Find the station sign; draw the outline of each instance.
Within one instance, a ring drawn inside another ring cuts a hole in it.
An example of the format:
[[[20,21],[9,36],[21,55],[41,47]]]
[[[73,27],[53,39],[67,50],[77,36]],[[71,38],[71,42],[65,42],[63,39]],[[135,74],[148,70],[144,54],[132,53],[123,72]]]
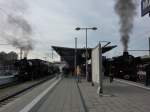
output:
[[[150,15],[150,0],[142,0],[141,3],[141,16],[144,16],[149,13]]]

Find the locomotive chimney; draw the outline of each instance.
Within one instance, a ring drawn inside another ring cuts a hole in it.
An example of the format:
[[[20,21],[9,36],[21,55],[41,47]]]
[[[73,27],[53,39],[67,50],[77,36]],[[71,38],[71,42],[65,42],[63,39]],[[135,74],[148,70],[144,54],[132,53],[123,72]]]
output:
[[[27,60],[27,57],[25,57],[23,58]]]
[[[24,56],[24,59],[27,59],[27,56]]]
[[[21,47],[20,50],[20,61],[22,59],[23,51]]]
[[[128,56],[130,54],[126,51],[124,51],[123,54],[123,56]]]

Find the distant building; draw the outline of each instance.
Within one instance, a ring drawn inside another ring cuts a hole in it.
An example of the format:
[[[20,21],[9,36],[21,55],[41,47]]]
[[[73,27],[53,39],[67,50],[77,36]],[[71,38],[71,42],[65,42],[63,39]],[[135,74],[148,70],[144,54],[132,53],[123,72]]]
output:
[[[3,65],[5,63],[7,55],[8,54],[4,52],[0,52],[0,65]]]
[[[13,52],[6,53],[4,52],[0,52],[0,76],[5,75],[12,75],[12,74],[14,71],[15,70],[13,64],[16,59],[17,61],[18,56],[17,53],[16,53],[12,51]]]
[[[16,53],[12,51],[12,52],[7,53],[3,52],[0,52],[0,63],[1,67],[2,65],[6,65],[10,64],[16,60],[17,60],[18,56],[17,53]]]
[[[18,56],[17,53],[13,52],[11,52],[7,54],[7,60],[17,60]]]

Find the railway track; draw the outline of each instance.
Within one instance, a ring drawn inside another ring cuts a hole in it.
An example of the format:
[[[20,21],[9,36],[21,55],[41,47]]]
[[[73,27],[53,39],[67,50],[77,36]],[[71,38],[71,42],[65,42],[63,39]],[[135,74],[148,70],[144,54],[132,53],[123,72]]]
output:
[[[14,76],[0,76],[0,89],[1,89],[12,86],[19,83],[18,81],[17,83],[17,78]]]
[[[7,86],[3,86],[0,90],[0,107],[1,107],[6,104],[15,99],[20,95],[33,88],[45,82],[46,81],[47,81],[55,77],[55,75],[51,75],[53,76],[46,77],[40,80],[26,82],[24,83],[16,83],[12,85],[10,83],[8,87],[8,84]]]

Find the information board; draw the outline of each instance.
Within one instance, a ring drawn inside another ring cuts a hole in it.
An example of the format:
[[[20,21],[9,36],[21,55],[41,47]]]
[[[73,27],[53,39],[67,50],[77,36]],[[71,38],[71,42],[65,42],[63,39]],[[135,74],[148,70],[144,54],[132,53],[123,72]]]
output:
[[[101,46],[99,43],[92,51],[92,81],[95,83],[101,84],[100,83],[102,79],[102,76],[101,78],[102,74],[102,54],[101,50],[102,52]]]

